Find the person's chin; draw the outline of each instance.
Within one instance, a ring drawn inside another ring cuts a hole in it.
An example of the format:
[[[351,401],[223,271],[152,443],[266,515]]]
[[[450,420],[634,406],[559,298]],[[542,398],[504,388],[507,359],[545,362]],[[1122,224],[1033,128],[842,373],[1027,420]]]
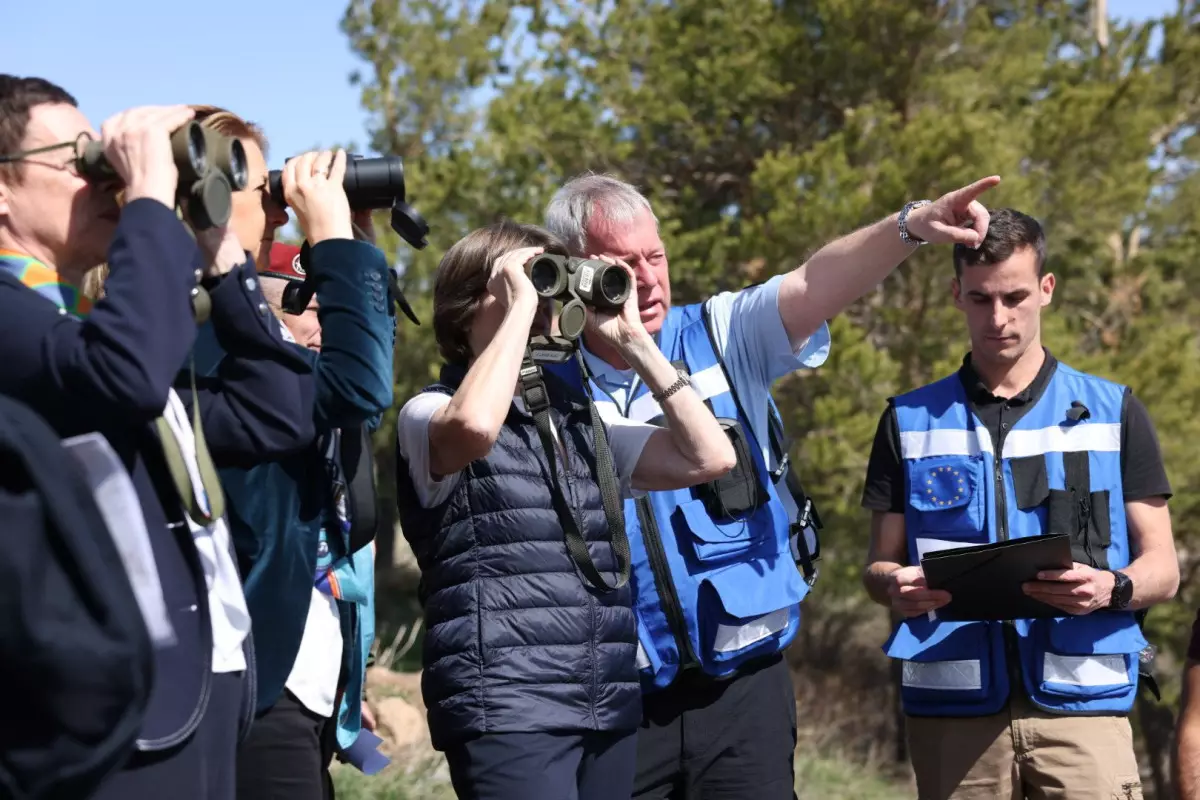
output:
[[[1024,352],[1024,348],[1019,337],[1011,337],[1000,339],[987,339],[985,349],[994,360],[1005,362],[1017,361]]]

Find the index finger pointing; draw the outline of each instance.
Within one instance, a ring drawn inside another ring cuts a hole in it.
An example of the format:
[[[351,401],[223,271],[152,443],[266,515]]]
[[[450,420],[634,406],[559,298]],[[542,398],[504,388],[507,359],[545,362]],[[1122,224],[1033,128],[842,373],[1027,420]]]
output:
[[[956,202],[964,205],[974,200],[988,190],[998,185],[1001,181],[1000,175],[993,175],[977,181],[965,187],[959,189],[952,193]]]

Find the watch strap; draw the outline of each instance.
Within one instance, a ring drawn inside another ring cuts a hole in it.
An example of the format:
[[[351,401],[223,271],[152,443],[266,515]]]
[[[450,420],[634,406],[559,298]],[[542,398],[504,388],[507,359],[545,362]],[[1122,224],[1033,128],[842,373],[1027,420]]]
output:
[[[691,380],[689,375],[683,371],[679,371],[677,380],[660,393],[652,393],[653,399],[660,404],[675,393],[687,386],[691,386]]]
[[[1114,575],[1114,583],[1108,607],[1115,610],[1123,610],[1127,608],[1132,598],[1132,582],[1128,575],[1118,570],[1108,570]]]
[[[920,245],[927,244],[926,240],[924,240],[912,235],[908,230],[907,223],[909,214],[913,209],[932,204],[932,200],[925,199],[906,203],[899,214],[897,222],[901,239],[907,244]]]

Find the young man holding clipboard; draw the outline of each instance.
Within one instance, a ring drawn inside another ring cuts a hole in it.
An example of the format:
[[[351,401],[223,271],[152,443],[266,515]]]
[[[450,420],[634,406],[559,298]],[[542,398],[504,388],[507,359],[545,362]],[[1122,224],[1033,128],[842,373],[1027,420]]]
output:
[[[1180,579],[1166,501],[1171,494],[1154,430],[1145,408],[1127,388],[1061,364],[1041,345],[1040,313],[1051,301],[1056,278],[1045,270],[1045,237],[1037,220],[1007,208],[993,212],[985,240],[977,249],[955,247],[953,299],[965,316],[973,347],[957,373],[893,399],[882,417],[871,454],[863,504],[873,512],[871,545],[864,582],[872,598],[903,617],[884,649],[903,663],[901,693],[911,756],[921,798],[1039,798],[1067,786],[1081,797],[1141,797],[1141,788],[1127,715],[1137,692],[1139,655],[1146,643],[1134,612],[1172,598]],[[1070,536],[1072,567],[1043,571],[1021,587],[1026,595],[1059,610],[1062,615],[1008,620],[946,619],[930,613],[951,603],[950,593],[927,588],[920,557],[947,546],[982,545],[1054,533]]]

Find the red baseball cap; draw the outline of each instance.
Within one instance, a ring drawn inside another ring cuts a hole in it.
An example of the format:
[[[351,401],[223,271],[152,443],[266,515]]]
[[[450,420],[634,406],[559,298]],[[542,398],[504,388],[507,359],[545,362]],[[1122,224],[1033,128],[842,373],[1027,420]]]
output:
[[[297,246],[280,242],[274,242],[271,247],[268,269],[259,269],[260,274],[296,281],[304,281],[306,277],[306,272],[301,260],[301,248]]]

